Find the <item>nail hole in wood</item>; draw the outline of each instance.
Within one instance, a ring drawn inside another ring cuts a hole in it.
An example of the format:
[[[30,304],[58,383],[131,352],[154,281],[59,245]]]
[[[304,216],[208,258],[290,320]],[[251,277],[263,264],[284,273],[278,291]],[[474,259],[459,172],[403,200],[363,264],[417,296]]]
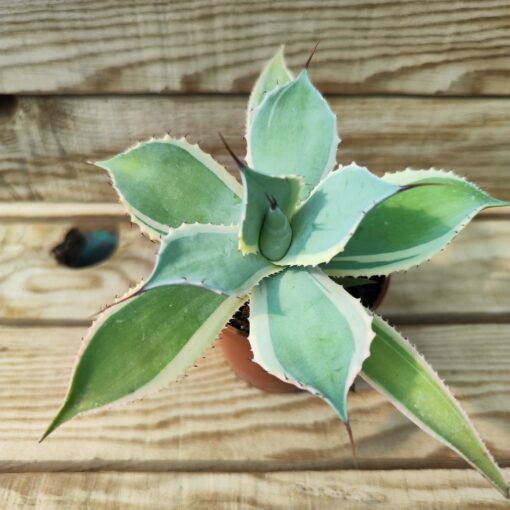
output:
[[[81,230],[78,228],[72,228],[66,234],[62,242],[53,248],[51,252],[57,262],[64,266],[75,269],[85,268],[99,264],[105,261],[111,257],[115,251],[118,245],[118,233],[113,230]]]
[[[18,98],[14,95],[0,94],[0,117],[8,118],[12,117],[15,113],[17,109],[18,105]]]

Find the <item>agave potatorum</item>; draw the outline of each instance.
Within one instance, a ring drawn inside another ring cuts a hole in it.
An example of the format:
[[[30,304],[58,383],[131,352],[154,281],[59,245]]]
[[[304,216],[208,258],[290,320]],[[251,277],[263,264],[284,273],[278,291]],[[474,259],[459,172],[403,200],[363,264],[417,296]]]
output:
[[[136,398],[175,379],[200,357],[239,306],[249,297],[251,304],[250,340],[255,361],[271,373],[318,395],[331,405],[343,422],[348,423],[347,395],[354,378],[360,374],[421,428],[457,452],[482,473],[505,495],[509,495],[506,481],[463,410],[430,366],[396,330],[366,309],[330,278],[384,275],[414,267],[444,248],[479,210],[510,204],[494,199],[459,176],[438,170],[406,170],[377,177],[355,163],[334,169],[338,139],[335,114],[311,82],[306,68],[294,79],[279,51],[264,69],[249,99],[247,122],[248,162],[239,161],[243,187],[198,146],[168,136],[144,142],[109,160],[96,163],[109,171],[122,201],[142,231],[162,242],[155,268],[147,281],[104,313],[91,327],[64,403],[43,437],[76,415],[112,403]]]

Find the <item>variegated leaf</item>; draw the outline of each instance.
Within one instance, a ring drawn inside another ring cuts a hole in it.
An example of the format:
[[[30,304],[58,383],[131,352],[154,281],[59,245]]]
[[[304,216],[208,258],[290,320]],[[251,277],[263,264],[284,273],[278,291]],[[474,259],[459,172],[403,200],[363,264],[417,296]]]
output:
[[[241,213],[241,186],[230,174],[210,156],[202,151],[197,145],[191,145],[184,139],[175,139],[168,136],[158,140],[153,139],[135,146],[109,160],[95,162],[96,165],[109,171],[112,177],[116,191],[135,222],[152,237],[158,237],[167,233],[170,227],[176,227],[184,223],[238,224]]]
[[[367,381],[384,395],[406,416],[433,437],[459,454],[487,478],[503,494],[508,498],[508,485],[501,472],[473,425],[459,404],[438,376],[429,365],[401,335],[378,316],[374,316],[373,325],[376,336],[372,343],[370,357],[364,362],[362,375]]]
[[[301,191],[301,199],[305,199],[316,185],[332,170],[335,164],[337,147],[340,140],[337,133],[336,117],[323,97],[311,82],[305,68],[296,79],[283,86],[278,87],[269,93],[253,113],[253,119],[247,133],[248,151],[248,162],[250,167],[261,173],[280,176],[299,175],[303,177],[304,184]]]
[[[239,242],[240,250],[246,254],[259,252],[259,239],[263,222],[270,205],[271,199],[275,199],[281,211],[289,218],[293,213],[300,195],[301,178],[297,176],[280,177],[261,174],[249,168],[242,168],[241,173],[243,185],[243,211]]]
[[[323,269],[332,276],[359,276],[386,275],[392,272],[406,270],[427,260],[446,246],[482,208],[508,206],[510,203],[497,200],[467,181],[453,174],[437,170],[406,170],[401,172],[387,174],[382,178],[386,182],[403,186],[427,183],[437,185],[417,187],[392,197],[368,213],[343,251],[335,256]]]
[[[287,67],[284,58],[284,48],[282,45],[272,58],[268,61],[256,82],[251,92],[248,104],[247,117],[247,131],[251,123],[254,109],[260,104],[268,92],[270,92],[278,86],[284,85],[293,79],[293,75]]]
[[[166,385],[180,375],[199,358],[215,339],[222,328],[242,302],[243,298],[226,298],[202,288],[187,286],[168,286],[151,291],[125,302],[103,314],[92,326],[87,337],[63,405],[44,434],[42,439],[61,425],[81,413],[109,405],[137,399]]]
[[[361,304],[319,270],[290,268],[263,281],[252,292],[250,308],[250,342],[256,362],[269,372],[284,380],[290,381],[320,396],[330,404],[344,422],[348,421],[347,397],[349,388],[369,353],[370,344],[374,336],[371,326],[371,318]]]
[[[213,291],[227,295],[243,295],[263,278],[282,269],[272,264],[259,254],[253,254],[245,256],[238,250],[238,226],[220,226],[195,224],[184,225],[172,231],[163,239],[160,252],[154,269],[142,290],[146,291],[164,286],[179,284],[201,286]]]
[[[329,175],[314,191],[307,200],[298,209],[294,215],[291,222],[293,237],[290,247],[285,256],[275,263],[279,265],[292,265],[311,266],[327,262],[343,249],[364,217],[373,207],[401,190],[400,186],[382,181],[366,169],[353,163]]]

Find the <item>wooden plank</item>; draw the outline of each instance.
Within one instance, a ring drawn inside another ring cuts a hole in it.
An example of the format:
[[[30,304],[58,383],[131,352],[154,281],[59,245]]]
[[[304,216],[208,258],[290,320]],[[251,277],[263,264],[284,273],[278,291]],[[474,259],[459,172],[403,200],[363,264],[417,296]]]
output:
[[[0,202],[0,222],[4,223],[11,222],[32,222],[36,223],[45,222],[60,222],[69,223],[70,221],[87,222],[93,222],[98,221],[103,224],[109,220],[115,224],[122,222],[129,222],[130,220],[125,208],[121,203],[95,203],[93,204],[76,202],[66,203],[36,202]]]
[[[254,473],[49,473],[5,474],[0,476],[0,496],[7,508],[40,508],[46,510],[62,510],[72,508],[83,510],[179,510],[186,508],[202,508],[228,510],[250,510],[257,508],[272,510],[292,509],[297,510],[345,508],[352,510],[364,510],[370,508],[401,510],[412,508],[431,508],[435,510],[498,509],[508,508],[508,503],[474,472],[465,470],[391,471],[343,471]]]
[[[0,332],[0,472],[97,470],[158,471],[178,470],[221,471],[260,471],[310,469],[353,469],[349,444],[344,427],[327,404],[307,393],[276,395],[266,394],[248,386],[233,375],[218,349],[211,349],[187,377],[138,402],[78,418],[65,425],[40,445],[37,441],[62,400],[84,328],[3,327]],[[405,327],[403,331],[451,386],[499,461],[510,467],[510,347],[508,341],[510,325],[497,325]],[[350,395],[350,418],[358,447],[358,459],[361,469],[466,467],[464,461],[419,430],[372,389],[359,382],[356,393]]]
[[[130,97],[21,97],[12,113],[0,123],[0,201],[39,200],[58,202],[100,202],[117,200],[104,171],[85,162],[110,157],[141,139],[171,131],[176,137],[189,133],[191,142],[200,141],[203,148],[232,170],[234,166],[217,134],[222,131],[239,154],[244,154],[244,127],[245,97],[207,96],[203,97],[134,96]],[[412,167],[454,169],[503,199],[510,199],[510,180],[508,176],[508,141],[510,137],[510,99],[364,98],[331,97],[331,103],[339,118],[339,128],[343,139],[339,152],[339,161],[345,164],[354,160],[378,173]]]
[[[47,222],[4,223],[0,225],[0,243],[2,247],[0,255],[0,318],[9,321],[23,321],[27,319],[37,319],[69,321],[88,321],[103,307],[113,301],[116,295],[121,295],[149,274],[159,245],[142,236],[138,227],[130,224],[92,216],[83,219],[75,218],[62,222]],[[99,265],[80,269],[70,268],[57,264],[51,250],[62,242],[67,232],[74,227],[87,231],[97,229],[118,229],[120,238],[119,246],[112,257]]]
[[[148,276],[153,264],[158,245],[150,242],[140,234],[138,228],[124,221],[118,224],[107,216],[102,219],[100,211],[108,212],[110,207],[89,205],[89,216],[32,222],[29,218],[23,221],[13,219],[0,225],[0,319],[11,323],[41,320],[86,322],[117,295],[122,295],[142,278]],[[488,219],[470,224],[447,249],[419,268],[393,275],[389,293],[381,309],[383,314],[401,322],[432,320],[451,321],[508,320],[510,316],[510,257],[507,249],[510,244],[510,222],[502,219]],[[112,258],[97,266],[77,270],[58,265],[51,252],[72,226],[86,229],[119,228],[120,246]]]
[[[50,0],[43,3],[1,1],[0,6],[0,68],[0,92],[14,93],[95,92],[194,92],[247,92],[262,64],[282,42],[287,44],[290,63],[299,68],[303,65],[313,44],[320,39],[322,43],[314,61],[314,71],[321,86],[330,92],[344,93],[479,94],[507,94],[510,62],[509,24],[510,6],[506,0],[448,2],[444,0],[432,3],[413,0],[404,2],[339,0],[318,4],[310,0],[298,0],[292,3],[263,1],[238,3],[229,0],[162,3],[152,0],[127,3],[120,0],[82,2],[78,1]]]
[[[442,320],[469,322],[484,320],[494,320],[495,315],[506,321],[510,321],[510,222],[498,220],[478,221],[470,225],[442,252],[421,266],[402,273],[395,273],[392,278],[388,295],[380,310],[381,314],[391,316],[396,320],[422,322],[428,314],[431,320],[441,320],[441,316],[446,316]]]

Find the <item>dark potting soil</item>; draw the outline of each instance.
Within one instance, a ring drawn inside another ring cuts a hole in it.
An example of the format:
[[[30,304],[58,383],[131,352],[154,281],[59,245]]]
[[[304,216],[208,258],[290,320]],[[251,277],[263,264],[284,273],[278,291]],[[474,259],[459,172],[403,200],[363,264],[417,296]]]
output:
[[[362,304],[366,307],[371,309],[376,302],[379,296],[383,290],[386,277],[382,276],[374,276],[369,279],[377,283],[366,285],[355,286],[346,288],[347,292],[357,299],[360,299]],[[248,301],[238,309],[230,320],[229,324],[244,333],[249,334],[249,318],[250,310]]]

